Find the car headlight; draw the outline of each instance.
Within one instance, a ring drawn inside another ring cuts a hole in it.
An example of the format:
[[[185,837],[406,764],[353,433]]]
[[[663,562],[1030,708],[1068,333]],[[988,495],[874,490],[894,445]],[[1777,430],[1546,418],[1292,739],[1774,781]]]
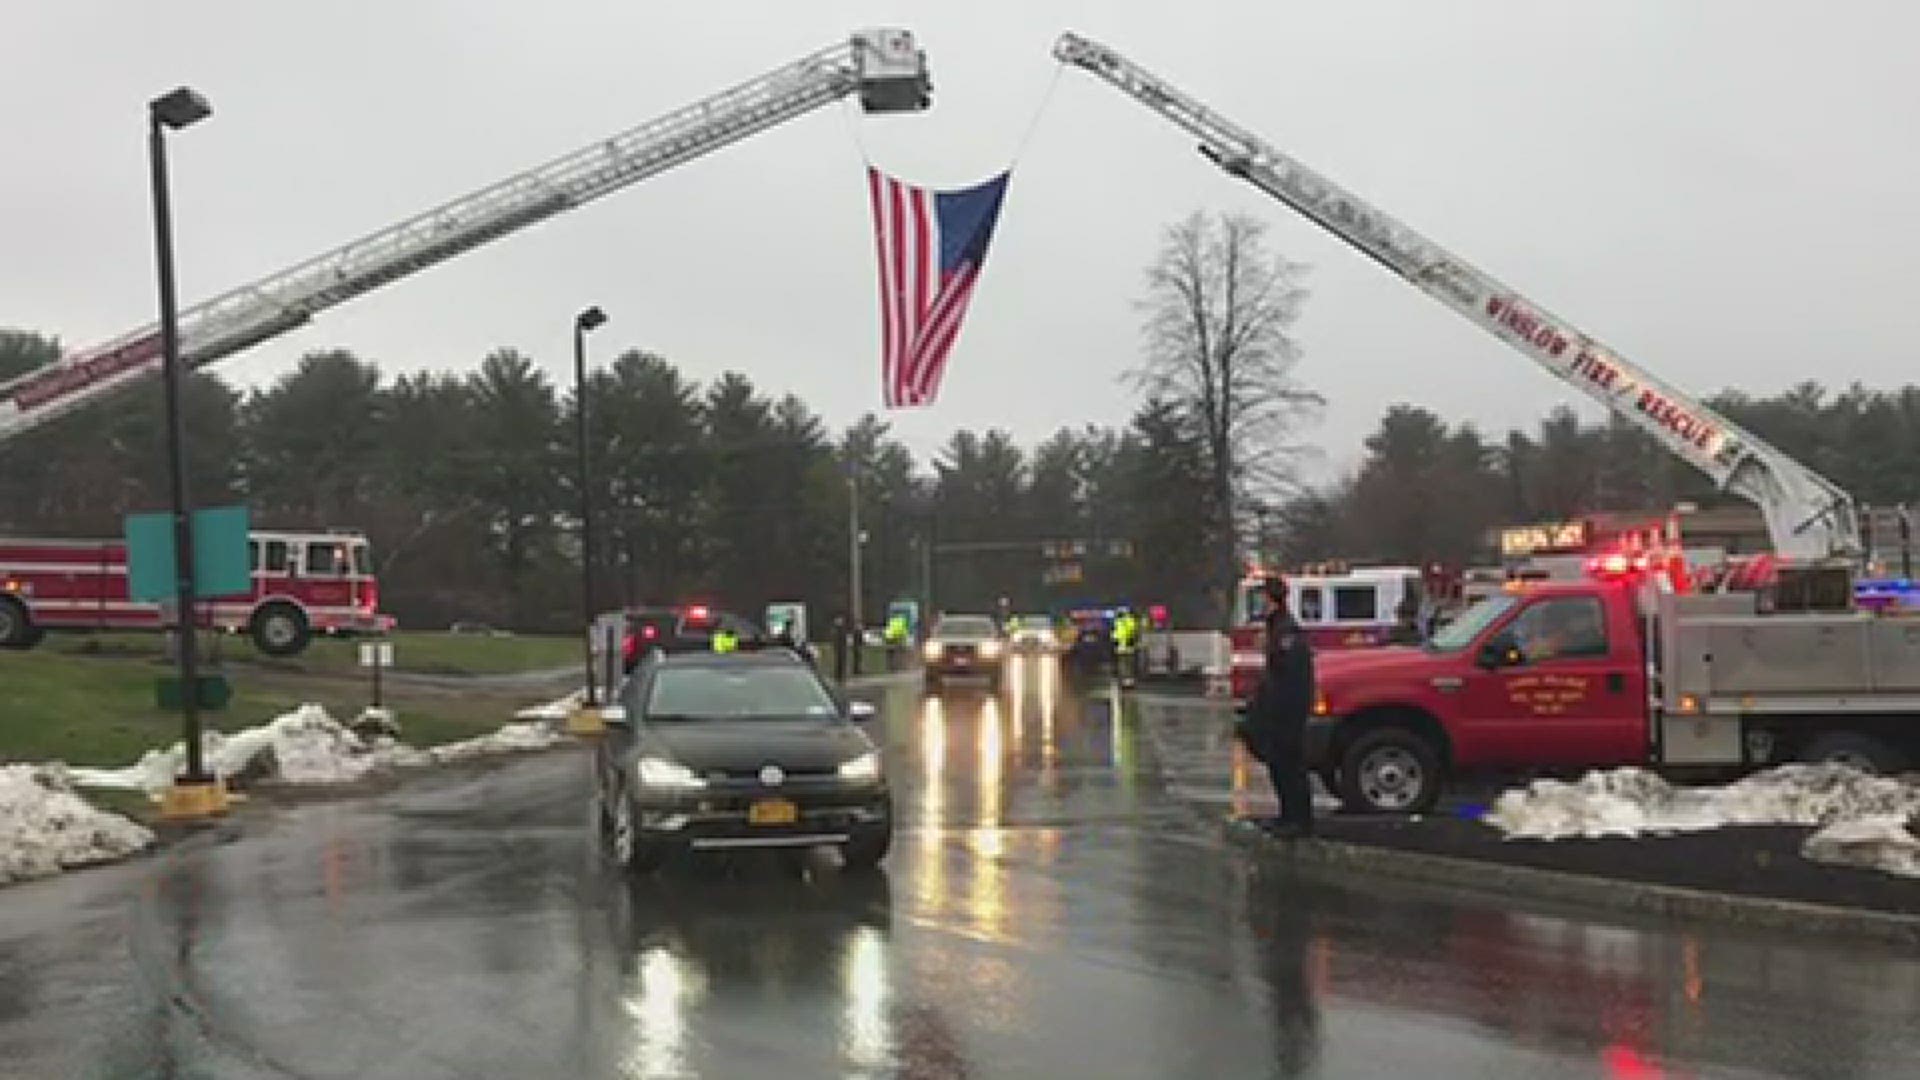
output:
[[[995,640],[989,640],[981,643],[979,651],[982,657],[991,658],[997,656],[1001,651],[1002,646],[1000,642]]]
[[[938,660],[943,653],[944,649],[942,643],[935,641],[930,641],[925,644],[923,652],[924,656],[930,660]]]
[[[877,780],[880,776],[881,762],[879,754],[873,751],[869,751],[841,764],[838,769],[839,778],[844,781],[869,782]]]
[[[642,784],[649,787],[668,789],[695,789],[705,787],[707,783],[686,766],[660,758],[648,757],[640,759],[637,766],[637,773]]]

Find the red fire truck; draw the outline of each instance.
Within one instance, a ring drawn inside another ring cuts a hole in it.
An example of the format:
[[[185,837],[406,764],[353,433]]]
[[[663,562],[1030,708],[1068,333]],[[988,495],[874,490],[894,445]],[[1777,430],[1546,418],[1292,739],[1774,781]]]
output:
[[[255,531],[249,536],[253,585],[248,594],[204,598],[194,620],[202,627],[249,634],[260,651],[277,657],[302,652],[314,633],[333,635],[389,632],[394,619],[378,612],[379,591],[367,538],[352,531],[302,532]],[[118,540],[0,538],[0,647],[31,648],[49,630],[160,629],[163,619],[162,606],[129,600],[125,542]]]

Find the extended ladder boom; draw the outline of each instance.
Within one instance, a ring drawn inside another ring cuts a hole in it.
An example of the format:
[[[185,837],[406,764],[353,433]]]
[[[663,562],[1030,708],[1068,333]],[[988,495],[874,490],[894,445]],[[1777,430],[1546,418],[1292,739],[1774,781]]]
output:
[[[867,112],[924,110],[931,94],[924,58],[908,30],[879,29],[860,32],[841,43],[531,170],[435,208],[285,270],[182,311],[179,320],[182,361],[191,368],[205,365],[299,326],[320,311],[857,92]],[[159,327],[149,325],[0,385],[0,441],[13,437],[160,368]]]
[[[1450,308],[1510,344],[1562,380],[1635,423],[1672,452],[1713,478],[1717,484],[1754,502],[1763,513],[1777,552],[1800,559],[1858,555],[1860,538],[1854,503],[1848,493],[1696,400],[1625,360],[1617,352],[1426,238],[1334,182],[1288,156],[1107,47],[1068,32],[1054,46],[1057,60],[1089,71],[1200,139],[1200,150],[1223,169],[1279,199]]]

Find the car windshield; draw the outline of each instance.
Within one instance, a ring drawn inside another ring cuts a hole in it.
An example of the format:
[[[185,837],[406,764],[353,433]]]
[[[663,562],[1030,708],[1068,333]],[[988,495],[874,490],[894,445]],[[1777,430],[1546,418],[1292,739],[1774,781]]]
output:
[[[757,664],[735,666],[706,664],[664,668],[655,675],[646,705],[647,718],[654,721],[763,720],[830,717],[838,713],[837,705],[813,672],[797,666]]]
[[[1514,596],[1503,594],[1485,599],[1468,608],[1455,619],[1439,630],[1432,637],[1428,647],[1436,651],[1453,652],[1466,648],[1481,634],[1484,629],[1514,607],[1518,600]]]
[[[984,616],[952,616],[941,620],[935,633],[938,637],[961,639],[982,639],[991,638],[996,635],[996,629],[992,620]]]

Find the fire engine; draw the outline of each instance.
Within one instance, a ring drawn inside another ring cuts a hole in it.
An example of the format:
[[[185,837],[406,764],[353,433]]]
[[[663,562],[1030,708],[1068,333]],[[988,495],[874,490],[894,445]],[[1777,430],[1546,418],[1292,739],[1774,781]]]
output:
[[[301,653],[313,635],[377,634],[392,631],[395,621],[379,612],[379,591],[367,538],[356,532],[337,530],[325,532],[253,531],[249,536],[253,587],[244,595],[206,597],[193,618],[196,626],[249,635],[259,651],[276,657]],[[0,538],[0,646],[29,649],[49,630],[159,629],[167,619],[162,605],[130,600],[125,542],[117,540],[30,539]]]
[[[1430,239],[1105,45],[1068,32],[1053,47],[1056,60],[1083,69],[1195,137],[1207,160],[1289,207],[1641,430],[1668,450],[1759,509],[1780,567],[1765,592],[1690,593],[1682,553],[1617,551],[1600,556],[1592,568],[1611,580],[1522,587],[1566,590],[1565,597],[1522,600],[1506,591],[1467,610],[1425,649],[1345,650],[1322,663],[1318,735],[1324,778],[1350,802],[1378,809],[1421,809],[1437,798],[1441,776],[1456,766],[1513,759],[1587,766],[1634,761],[1726,766],[1805,756],[1889,767],[1920,755],[1911,733],[1920,727],[1920,625],[1885,613],[1912,610],[1896,603],[1861,611],[1850,579],[1865,554],[1858,506],[1843,489]],[[1560,608],[1582,614],[1601,613],[1605,655],[1568,658],[1576,670],[1539,665],[1511,643],[1531,612]]]

